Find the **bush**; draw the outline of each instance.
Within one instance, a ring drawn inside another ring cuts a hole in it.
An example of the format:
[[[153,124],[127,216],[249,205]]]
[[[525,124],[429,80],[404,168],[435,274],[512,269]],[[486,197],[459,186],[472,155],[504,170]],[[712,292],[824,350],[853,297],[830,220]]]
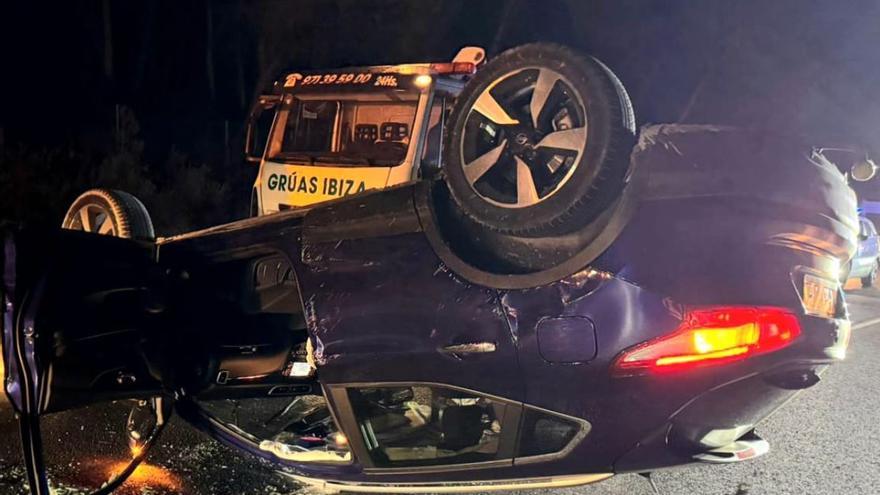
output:
[[[73,145],[50,148],[40,148],[23,146],[5,147],[0,154],[0,218],[32,223],[59,225],[69,205],[82,191],[97,187],[123,190],[136,196],[145,204],[153,220],[157,235],[171,235],[231,220],[238,204],[247,204],[247,198],[231,198],[231,187],[207,164],[194,162],[184,154],[172,149],[161,167],[152,166],[144,157],[144,142],[139,138],[140,128],[134,112],[122,106],[111,150],[104,154],[92,154]]]

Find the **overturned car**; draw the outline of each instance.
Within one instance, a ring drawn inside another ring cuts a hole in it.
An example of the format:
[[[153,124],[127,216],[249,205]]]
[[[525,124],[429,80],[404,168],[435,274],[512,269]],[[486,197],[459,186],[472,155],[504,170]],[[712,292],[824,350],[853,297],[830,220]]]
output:
[[[749,131],[705,126],[659,125],[644,128],[606,175],[583,172],[594,186],[591,207],[566,185],[579,183],[577,165],[592,148],[586,129],[591,113],[571,106],[564,127],[542,132],[527,129],[539,73],[495,86],[523,103],[500,112],[484,99],[478,112],[506,124],[466,123],[482,91],[460,103],[465,115],[445,138],[453,150],[479,149],[475,159],[459,159],[443,176],[157,240],[104,236],[70,230],[42,231],[8,227],[3,238],[3,332],[8,396],[20,414],[32,491],[46,494],[46,475],[40,460],[40,416],[107,400],[136,399],[132,417],[151,416],[145,427],[130,423],[133,463],[101,490],[117,487],[148,452],[171,411],[222,442],[274,462],[282,474],[325,489],[389,493],[442,492],[570,486],[603,480],[617,473],[642,472],[695,462],[724,463],[752,459],[770,450],[755,426],[800,390],[816,384],[824,367],[844,358],[851,329],[839,282],[839,268],[854,252],[858,227],[854,196],[839,170],[806,142]],[[118,213],[136,203],[109,194],[106,203],[90,202],[80,222],[111,221],[108,231],[146,231],[148,219]],[[551,163],[570,174],[539,189],[524,183],[524,172]],[[574,159],[541,154],[538,143],[557,132],[566,132],[554,146],[577,147]],[[478,187],[467,167],[501,168],[507,159],[511,167]],[[545,100],[566,103],[566,78],[555,78]],[[583,162],[606,164],[608,152]],[[615,122],[626,129],[631,119],[617,115]],[[524,80],[532,90],[514,90]]]

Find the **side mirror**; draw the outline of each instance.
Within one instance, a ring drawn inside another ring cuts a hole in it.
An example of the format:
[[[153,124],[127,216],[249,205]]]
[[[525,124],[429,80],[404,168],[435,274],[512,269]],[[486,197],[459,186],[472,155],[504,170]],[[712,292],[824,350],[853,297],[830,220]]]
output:
[[[851,166],[850,175],[854,181],[865,182],[871,180],[876,175],[878,167],[872,160],[867,157],[856,162]]]
[[[248,121],[245,140],[245,151],[244,149],[245,160],[247,163],[258,164],[261,162],[260,150],[264,149],[264,145],[258,148],[255,144],[255,133],[256,135],[255,124],[253,121]]]
[[[281,95],[261,95],[254,106],[248,119],[247,123],[244,154],[246,162],[250,163],[259,164],[266,146],[272,122],[273,113],[267,111],[274,109],[281,101]]]

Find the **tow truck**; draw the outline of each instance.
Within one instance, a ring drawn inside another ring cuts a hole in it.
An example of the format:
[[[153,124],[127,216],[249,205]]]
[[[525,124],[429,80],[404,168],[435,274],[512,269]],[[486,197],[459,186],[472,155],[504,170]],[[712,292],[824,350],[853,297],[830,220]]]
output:
[[[274,84],[275,93],[261,96],[251,115],[246,142],[247,160],[260,165],[253,192],[252,214],[265,215],[293,208],[304,207],[368,190],[385,188],[420,179],[437,172],[441,162],[441,134],[452,103],[464,86],[466,77],[471,76],[485,59],[484,49],[476,47],[465,47],[457,54],[452,62],[407,64],[344,68],[330,71],[288,73]],[[267,139],[257,142],[257,123],[266,119],[271,125]]]

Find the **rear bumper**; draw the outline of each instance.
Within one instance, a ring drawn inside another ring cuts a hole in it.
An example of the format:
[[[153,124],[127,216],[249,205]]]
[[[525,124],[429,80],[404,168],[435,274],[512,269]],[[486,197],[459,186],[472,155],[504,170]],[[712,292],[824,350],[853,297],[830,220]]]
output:
[[[787,308],[799,315],[803,331],[800,339],[788,348],[717,369],[706,368],[678,376],[635,377],[629,382],[610,384],[591,434],[609,443],[624,430],[638,430],[620,443],[620,452],[613,464],[614,472],[641,471],[694,462],[694,455],[723,446],[746,434],[801,390],[817,383],[820,369],[845,357],[851,327],[838,289],[834,320],[804,315],[805,279],[811,275],[837,287],[841,260],[848,260],[857,249],[857,221],[854,194],[836,168],[811,157],[809,144],[747,131],[686,126],[664,126],[645,130],[634,154],[636,169],[647,176],[640,209],[612,247],[594,265],[656,295],[690,307],[722,305],[769,306]],[[638,419],[627,423],[619,418],[625,415]],[[665,332],[651,328],[650,338]]]
[[[743,363],[742,376],[704,390],[682,405],[668,420],[638,441],[634,447],[616,461],[614,467],[615,472],[638,472],[700,461],[711,451],[728,446],[744,437],[752,435],[753,429],[802,391],[818,383],[821,375],[828,365],[844,359],[852,324],[846,319],[827,320],[818,318],[803,317],[804,337],[790,348],[753,365]],[[756,452],[742,460],[759,456],[762,452]]]

